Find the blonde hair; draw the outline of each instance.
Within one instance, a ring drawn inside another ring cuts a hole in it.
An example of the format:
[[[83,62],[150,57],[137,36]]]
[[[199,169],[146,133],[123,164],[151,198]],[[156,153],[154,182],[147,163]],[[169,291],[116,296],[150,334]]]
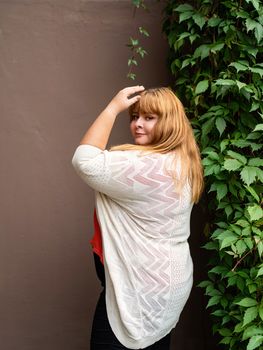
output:
[[[183,105],[170,88],[163,87],[144,90],[141,94],[141,99],[129,108],[130,117],[134,114],[154,114],[159,117],[154,127],[151,144],[145,145],[136,145],[128,144],[112,147],[111,150],[140,150],[159,153],[163,153],[174,152],[176,162],[179,158],[181,165],[180,179],[177,179],[175,170],[172,175],[176,185],[180,190],[187,180],[192,188],[192,201],[197,203],[201,195],[203,188],[203,169],[201,164],[200,153],[194,137],[191,125],[185,113]]]

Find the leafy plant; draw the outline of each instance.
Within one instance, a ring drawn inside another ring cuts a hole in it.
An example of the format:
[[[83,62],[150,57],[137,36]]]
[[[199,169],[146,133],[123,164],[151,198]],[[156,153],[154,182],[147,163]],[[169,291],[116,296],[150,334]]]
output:
[[[213,252],[207,280],[200,283],[209,299],[208,306],[213,316],[213,330],[221,335],[221,343],[231,350],[245,350],[263,349],[263,235],[262,231],[263,221],[262,199],[263,185],[263,161],[261,157],[263,145],[262,131],[263,127],[263,78],[263,6],[260,0],[237,0],[228,1],[204,0],[184,2],[169,0],[166,7],[163,29],[167,37],[170,49],[169,59],[171,72],[174,77],[174,89],[185,105],[201,148],[206,182],[206,191],[204,199],[209,210],[209,221],[205,229],[209,232],[209,240],[204,247]]]
[[[128,61],[129,72],[127,74],[127,78],[129,78],[135,81],[136,75],[133,71],[134,66],[138,66],[137,57],[139,57],[143,58],[147,53],[147,52],[140,44],[138,39],[133,39],[135,38],[130,37],[130,41],[129,44],[126,45],[131,49],[132,53]],[[146,29],[142,28],[144,27],[139,27],[139,33],[147,37],[149,36],[149,34]]]
[[[129,42],[127,45],[130,49],[131,51],[131,55],[128,60],[128,64],[129,70],[126,77],[132,80],[135,80],[136,76],[134,72],[134,67],[138,65],[138,58],[144,58],[145,55],[147,55],[147,51],[145,50],[143,46],[141,46],[139,39],[130,37]],[[133,0],[131,1],[134,7],[134,16],[136,11],[136,10],[142,8],[143,10],[147,10],[148,9],[146,5],[144,0]],[[143,27],[141,25],[138,29],[140,34],[145,37],[149,37],[150,36],[149,32]]]

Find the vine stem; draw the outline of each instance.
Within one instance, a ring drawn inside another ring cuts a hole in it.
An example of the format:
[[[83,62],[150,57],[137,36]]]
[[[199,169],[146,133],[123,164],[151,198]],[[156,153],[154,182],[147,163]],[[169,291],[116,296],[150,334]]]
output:
[[[234,272],[238,265],[251,253],[253,253],[251,252],[255,249],[254,247],[249,251],[244,255],[244,256],[240,258],[232,269],[231,271]]]

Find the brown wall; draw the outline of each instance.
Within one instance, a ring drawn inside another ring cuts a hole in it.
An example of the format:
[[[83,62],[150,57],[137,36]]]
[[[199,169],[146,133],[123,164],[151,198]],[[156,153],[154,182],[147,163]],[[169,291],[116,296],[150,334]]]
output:
[[[151,0],[151,13],[144,13],[138,10],[134,18],[130,0],[117,1],[61,0],[44,1],[32,0],[10,1],[0,1],[0,151],[1,161],[0,184],[1,202],[0,241],[0,304],[0,344],[2,350],[88,350],[91,321],[100,287],[95,275],[89,242],[92,232],[93,193],[76,175],[71,165],[71,160],[74,150],[86,128],[117,90],[132,83],[126,79],[129,51],[125,45],[130,35],[136,35],[137,27],[142,24],[151,32],[151,37],[146,43],[149,54],[140,65],[137,82],[147,86],[168,85],[169,77],[165,65],[167,46],[161,34],[161,4]],[[195,291],[173,344],[181,344],[180,350],[187,349],[206,348],[206,333],[188,329],[193,326],[192,312],[197,309],[197,322],[203,322],[203,312],[200,306],[201,294]],[[119,118],[111,138],[111,144],[128,141],[128,118],[124,115]]]

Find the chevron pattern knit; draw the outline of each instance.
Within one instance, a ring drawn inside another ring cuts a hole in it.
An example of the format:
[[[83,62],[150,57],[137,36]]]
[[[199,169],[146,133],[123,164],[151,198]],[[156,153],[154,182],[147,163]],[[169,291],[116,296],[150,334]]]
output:
[[[171,174],[173,159],[170,154],[143,154],[138,151],[103,151],[95,147],[87,145],[82,145],[77,148],[72,161],[75,168],[84,181],[96,191],[96,202],[97,212],[103,239],[103,247],[106,278],[106,299],[108,318],[113,331],[120,342],[128,348],[135,349],[145,348],[162,338],[174,328],[191,291],[193,267],[187,240],[190,233],[190,216],[192,208],[190,188],[186,185],[179,195],[176,191]],[[180,171],[179,165],[176,170],[179,177]]]

